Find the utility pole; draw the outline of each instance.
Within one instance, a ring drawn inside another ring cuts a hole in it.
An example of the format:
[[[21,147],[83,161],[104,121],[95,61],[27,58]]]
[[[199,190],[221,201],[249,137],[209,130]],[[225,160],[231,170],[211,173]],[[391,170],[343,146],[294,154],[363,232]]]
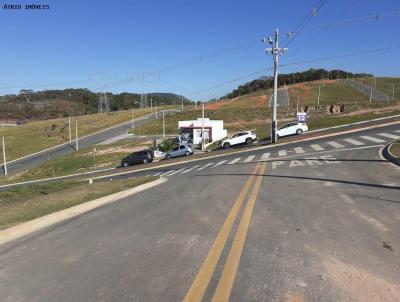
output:
[[[155,102],[155,117],[157,120],[158,116],[157,107],[156,100]]]
[[[133,117],[133,107],[131,108],[132,118],[132,124],[131,129],[132,127],[132,132],[136,132],[135,131],[135,119]],[[132,133],[134,134],[136,133]]]
[[[163,138],[165,138],[165,112],[163,109],[162,114],[163,131]]]
[[[199,109],[197,107],[197,100],[195,103],[195,110]]]
[[[181,99],[181,110],[183,113],[183,100],[184,98],[182,94]]]
[[[204,151],[205,140],[204,139],[204,101],[202,104],[202,151]]]
[[[392,100],[394,100],[395,90],[395,84],[393,83],[392,97]]]
[[[6,177],[8,174],[7,168],[6,155],[5,142],[5,138],[3,135],[2,139],[3,155],[3,159],[4,173]]]
[[[318,95],[317,104],[319,107],[320,103],[320,95],[321,85],[319,84],[318,91]]]
[[[71,127],[71,119],[69,115],[68,125],[69,131],[69,142],[71,143],[72,142]]]
[[[76,134],[75,132],[76,136],[76,151],[79,151],[78,135],[78,125],[77,120],[75,124],[76,128],[75,130]]]
[[[370,96],[369,101],[371,104],[372,100],[373,86],[374,85],[371,85],[370,92]]]
[[[277,143],[277,100],[278,78],[279,55],[283,55],[287,48],[279,48],[279,33],[277,28],[275,31],[275,44],[270,36],[267,41],[264,37],[262,40],[265,44],[268,40],[268,42],[272,47],[266,49],[266,52],[273,55],[274,67],[274,84],[273,101],[272,124],[271,139],[271,143]]]
[[[152,97],[151,100],[151,112],[153,112],[153,106]]]

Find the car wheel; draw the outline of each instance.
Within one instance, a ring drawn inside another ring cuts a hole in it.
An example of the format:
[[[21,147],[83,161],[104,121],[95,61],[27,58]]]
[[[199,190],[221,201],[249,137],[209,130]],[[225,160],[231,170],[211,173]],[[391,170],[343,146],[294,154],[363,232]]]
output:
[[[148,159],[146,158],[144,159],[143,160],[144,165],[145,164],[148,163]]]
[[[245,142],[246,142],[246,144],[250,145],[250,144],[254,143],[253,142],[252,138],[247,138]]]
[[[226,143],[225,142],[223,146],[225,149],[229,149],[231,146],[231,144],[227,142]]]
[[[297,135],[301,135],[303,132],[303,130],[301,129],[297,129],[296,133]]]
[[[185,155],[188,156],[190,155],[190,152],[188,151],[186,151]]]
[[[122,165],[124,167],[128,167],[128,163],[127,162],[123,162]]]
[[[169,154],[167,155],[166,156],[167,159],[171,159],[171,155]]]

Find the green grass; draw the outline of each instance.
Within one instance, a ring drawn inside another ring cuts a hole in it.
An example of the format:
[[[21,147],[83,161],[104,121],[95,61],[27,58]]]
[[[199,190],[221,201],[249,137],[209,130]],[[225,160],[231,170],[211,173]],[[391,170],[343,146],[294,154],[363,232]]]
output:
[[[18,127],[8,128],[0,128],[0,136],[4,136],[6,141],[7,159],[12,160],[69,141],[68,118],[61,118],[42,121],[29,122]],[[90,115],[72,117],[71,122],[72,138],[75,139],[75,122],[78,121],[78,136],[81,137],[121,123],[131,120],[131,111],[121,111],[100,115],[96,114]],[[150,113],[150,109],[136,109],[133,116],[136,118]]]
[[[113,143],[108,145],[96,145],[96,149],[95,156],[93,156],[93,147],[84,148],[64,156],[46,161],[42,164],[27,171],[10,177],[1,179],[0,183],[20,182],[24,181],[68,175],[77,173],[90,172],[95,171],[95,163],[96,165],[96,170],[113,167],[117,167],[120,163],[121,159],[131,153],[130,149],[137,148],[146,148],[151,147],[151,141],[145,142],[133,139]]]
[[[0,193],[0,229],[2,229],[46,215],[79,204],[124,190],[157,179],[157,177],[143,177],[121,180],[96,182],[92,184],[88,184],[88,182],[76,181],[67,181],[44,184],[39,184],[27,186],[19,186]]]
[[[394,99],[396,100],[400,100],[400,78],[380,77],[376,77],[376,78],[368,78],[360,79],[362,78],[356,79],[368,85],[374,85],[375,83],[375,79],[376,79],[376,87],[377,89],[382,91],[387,95],[392,98],[393,92],[393,84],[395,88]]]
[[[348,86],[341,82],[330,82],[328,83],[321,83],[320,96],[320,106],[333,105],[340,104],[359,103],[357,104],[369,103],[369,98],[362,94],[353,88]],[[289,93],[291,101],[291,106],[296,106],[298,97],[299,99],[299,104],[303,106],[305,105],[314,106],[318,105],[318,88],[320,84],[317,80],[314,82],[305,83],[302,85],[296,85],[289,89]]]
[[[395,157],[400,158],[400,140],[398,140],[394,142],[390,147],[390,151]]]

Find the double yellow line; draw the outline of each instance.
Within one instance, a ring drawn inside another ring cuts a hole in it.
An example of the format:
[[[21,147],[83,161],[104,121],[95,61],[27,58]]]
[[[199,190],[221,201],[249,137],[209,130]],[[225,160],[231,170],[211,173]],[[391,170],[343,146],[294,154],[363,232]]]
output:
[[[212,299],[213,302],[219,302],[228,301],[236,275],[247,234],[249,225],[259,189],[261,185],[263,175],[267,164],[264,162],[255,167],[236,200],[218,234],[195,279],[185,297],[183,302],[188,302],[201,301],[211,279],[228,238],[235,220],[249,191],[252,188],[245,207],[228,256],[222,273]]]

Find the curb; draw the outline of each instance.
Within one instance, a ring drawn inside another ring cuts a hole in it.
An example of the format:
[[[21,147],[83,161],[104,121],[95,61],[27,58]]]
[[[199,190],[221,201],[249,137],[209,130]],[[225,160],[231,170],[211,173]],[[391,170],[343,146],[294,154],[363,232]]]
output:
[[[399,167],[400,167],[400,158],[395,157],[390,151],[390,149],[391,145],[396,141],[392,141],[383,147],[381,151],[382,157],[390,162],[395,165]]]
[[[114,202],[163,183],[167,181],[165,177],[160,179],[147,183],[119,192],[90,201],[78,205],[53,213],[20,224],[6,229],[0,232],[0,245],[4,244],[8,242],[55,224],[91,211],[95,209]]]

